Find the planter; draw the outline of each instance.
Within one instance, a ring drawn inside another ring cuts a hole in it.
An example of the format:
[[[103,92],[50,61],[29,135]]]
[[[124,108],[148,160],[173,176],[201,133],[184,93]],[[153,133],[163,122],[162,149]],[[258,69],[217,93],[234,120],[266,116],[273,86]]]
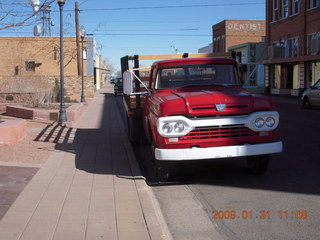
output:
[[[34,108],[24,107],[20,105],[7,105],[6,110],[6,115],[22,118],[30,119],[35,120],[47,120],[58,121],[59,115],[59,109],[38,109]],[[68,122],[74,122],[80,117],[84,110],[86,105],[88,104],[85,103],[76,103],[66,108],[66,110],[67,118]]]
[[[0,119],[0,145],[14,145],[25,137],[27,132],[27,124],[26,120],[22,120],[18,119],[19,120],[4,119]]]

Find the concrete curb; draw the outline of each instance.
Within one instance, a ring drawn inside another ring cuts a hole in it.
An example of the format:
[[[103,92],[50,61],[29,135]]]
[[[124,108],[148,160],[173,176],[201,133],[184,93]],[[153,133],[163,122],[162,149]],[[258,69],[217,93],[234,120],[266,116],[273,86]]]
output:
[[[0,166],[16,167],[25,167],[38,168],[42,168],[40,167],[44,164],[31,163],[15,162],[6,162],[0,161]]]
[[[145,179],[142,174],[138,163],[131,145],[129,141],[128,137],[123,130],[121,134],[122,141],[126,150],[127,158],[128,158],[132,173],[133,176],[138,176],[140,177],[135,177],[134,181],[135,183],[144,217],[148,230],[151,240],[173,240],[172,236],[164,218],[161,211],[160,206],[152,190],[146,183]],[[117,117],[119,122],[121,122],[119,110],[115,117]]]
[[[153,240],[171,240],[173,239],[161,211],[160,206],[152,190],[146,183],[144,178],[141,173],[139,166],[132,148],[127,136],[124,134],[122,134],[123,143],[126,150],[128,159],[129,159],[129,163],[131,167],[133,176],[142,176],[134,180],[138,193],[145,220],[149,231],[150,237]]]

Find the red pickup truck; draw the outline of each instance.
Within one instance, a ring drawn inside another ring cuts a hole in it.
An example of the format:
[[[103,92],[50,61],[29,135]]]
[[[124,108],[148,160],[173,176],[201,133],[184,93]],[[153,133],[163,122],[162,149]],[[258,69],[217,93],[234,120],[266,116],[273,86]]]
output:
[[[124,71],[124,81],[125,105],[127,110],[129,133],[130,140],[136,143],[146,138],[152,146],[154,156],[153,160],[157,169],[159,182],[167,180],[170,174],[170,169],[165,168],[167,161],[182,161],[224,158],[241,157],[247,157],[248,166],[255,174],[262,174],[267,170],[270,154],[282,152],[282,141],[275,141],[275,130],[279,123],[279,115],[270,99],[264,96],[251,94],[242,88],[237,75],[237,62],[231,58],[184,58],[163,60],[155,62],[151,65],[148,87],[139,77],[139,68],[137,60],[138,56],[134,56],[135,68],[129,70],[128,65]],[[141,93],[143,85],[146,91]],[[126,60],[122,59],[122,63],[126,62],[128,55]]]

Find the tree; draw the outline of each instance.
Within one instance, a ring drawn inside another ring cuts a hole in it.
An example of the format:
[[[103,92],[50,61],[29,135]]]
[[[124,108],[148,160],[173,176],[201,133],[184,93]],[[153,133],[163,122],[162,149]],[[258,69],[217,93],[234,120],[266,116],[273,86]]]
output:
[[[102,65],[103,64],[105,68],[109,70],[108,74],[112,75],[116,70],[113,63],[111,62],[110,61],[108,58],[106,58],[102,61]]]
[[[32,25],[38,23],[40,21],[37,17],[41,11],[43,7],[47,5],[51,5],[56,0],[45,0],[40,4],[40,0],[18,0],[4,1],[0,0],[0,30],[11,28],[15,28],[20,27]],[[33,7],[33,12],[32,10]]]

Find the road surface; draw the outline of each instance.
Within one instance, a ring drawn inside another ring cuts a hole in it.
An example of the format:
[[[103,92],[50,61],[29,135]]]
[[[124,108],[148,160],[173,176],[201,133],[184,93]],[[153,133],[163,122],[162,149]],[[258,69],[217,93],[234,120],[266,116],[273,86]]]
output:
[[[320,109],[306,110],[302,109],[298,100],[281,97],[272,97],[280,114],[280,123],[276,137],[284,142],[284,152],[272,156],[269,168],[266,174],[259,176],[252,175],[246,167],[245,159],[227,159],[202,162],[190,162],[183,166],[177,165],[175,174],[170,183],[159,186],[153,186],[152,188],[159,202],[169,228],[174,239],[226,239],[231,240],[284,239],[318,239],[320,232],[319,224],[320,220],[320,149],[319,145],[320,131],[319,123],[320,115]],[[134,146],[135,153],[144,174],[151,182],[153,173],[149,162],[150,156],[149,146]],[[118,97],[114,100],[123,114],[122,97]],[[125,115],[123,119],[125,124]]]

